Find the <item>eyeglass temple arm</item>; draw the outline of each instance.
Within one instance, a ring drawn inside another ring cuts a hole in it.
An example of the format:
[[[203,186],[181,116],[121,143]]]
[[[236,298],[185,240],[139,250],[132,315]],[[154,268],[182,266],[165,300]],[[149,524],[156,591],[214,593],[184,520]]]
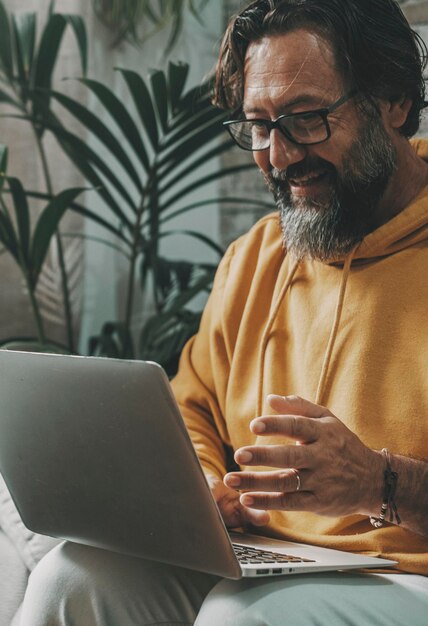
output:
[[[327,109],[329,113],[335,110],[347,101],[357,94],[357,89],[354,89],[349,92],[343,96],[339,100],[329,107],[327,107]]]

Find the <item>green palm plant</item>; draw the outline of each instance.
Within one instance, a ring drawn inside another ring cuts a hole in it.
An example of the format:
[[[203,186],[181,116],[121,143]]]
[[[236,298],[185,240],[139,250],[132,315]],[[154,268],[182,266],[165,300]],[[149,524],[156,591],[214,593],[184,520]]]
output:
[[[45,174],[46,192],[22,190],[13,181],[6,190],[12,193],[16,215],[21,210],[28,214],[22,196],[53,201],[54,193],[43,142],[46,130],[52,132],[63,150],[102,200],[105,210],[101,212],[71,200],[70,207],[115,235],[117,243],[107,242],[125,255],[128,263],[128,283],[125,307],[118,320],[106,323],[99,334],[90,340],[89,352],[107,356],[151,358],[163,363],[172,374],[183,343],[197,328],[201,312],[194,309],[194,297],[210,288],[217,263],[202,263],[166,258],[160,245],[178,233],[170,224],[176,216],[199,209],[208,210],[222,202],[261,206],[263,202],[240,198],[208,197],[207,185],[220,178],[254,166],[249,164],[221,168],[215,160],[231,148],[232,143],[223,132],[222,124],[225,114],[215,109],[210,102],[211,80],[185,92],[189,67],[185,64],[169,63],[168,70],[152,72],[147,82],[138,73],[117,67],[127,91],[125,103],[108,87],[98,81],[82,78],[82,82],[98,102],[101,114],[97,115],[79,101],[51,88],[52,73],[65,28],[70,24],[78,42],[84,73],[86,69],[86,34],[82,19],[76,16],[56,14],[51,3],[47,23],[36,46],[36,25],[34,13],[8,17],[0,0],[0,79],[4,88],[0,88],[0,103],[14,106],[17,112],[14,116],[29,121],[33,129]],[[131,331],[137,275],[143,292],[151,291],[156,314],[144,322],[139,338]],[[49,237],[56,236],[63,278],[64,308],[68,331],[68,349],[75,352],[62,241],[63,237],[58,230]],[[51,102],[64,109],[78,121],[87,138],[83,140],[65,125],[51,107]],[[191,238],[196,238],[220,256],[224,250],[208,235],[188,229],[180,232]],[[41,339],[45,336],[36,298],[33,304]],[[31,296],[37,283],[32,277],[29,292]],[[6,245],[7,250],[13,254],[14,246]],[[6,225],[5,238],[10,227]]]
[[[98,81],[82,78],[82,82],[96,98],[103,113],[97,116],[85,105],[57,91],[50,91],[50,96],[80,122],[92,142],[84,142],[61,123],[60,119],[52,113],[45,125],[54,135],[63,149],[104,202],[108,217],[102,217],[88,207],[74,203],[72,207],[114,233],[128,261],[128,285],[125,309],[119,322],[106,324],[102,333],[91,341],[91,351],[100,354],[132,358],[136,356],[159,358],[159,350],[165,362],[173,363],[185,340],[197,327],[200,315],[187,306],[197,294],[210,288],[216,264],[199,264],[168,259],[160,251],[161,241],[179,233],[197,239],[221,256],[224,250],[208,235],[190,230],[177,231],[168,225],[178,215],[203,207],[209,208],[221,202],[257,204],[261,203],[240,198],[211,198],[195,199],[193,193],[203,194],[208,183],[254,165],[248,164],[219,169],[214,160],[232,146],[231,141],[223,132],[222,123],[226,115],[212,106],[210,101],[211,81],[207,80],[200,86],[184,91],[189,68],[186,64],[169,63],[168,71],[155,71],[150,74],[148,83],[137,73],[128,69],[117,68],[126,86],[128,100],[125,105],[111,89]],[[143,290],[147,289],[149,275],[156,314],[144,328],[136,347],[132,340],[131,324],[134,302],[136,278],[138,271]],[[211,167],[209,173],[204,173],[202,166]]]
[[[38,349],[58,350],[58,346],[55,346],[47,340],[36,294],[36,290],[42,267],[46,257],[52,236],[56,232],[59,222],[70,204],[83,190],[82,188],[73,188],[65,190],[53,197],[41,212],[33,229],[31,225],[30,212],[24,188],[18,179],[6,176],[8,153],[7,148],[0,144],[0,242],[5,250],[14,258],[22,273],[28,293],[36,324],[38,339]],[[2,194],[6,181],[9,193],[12,198],[13,216],[10,212]],[[35,349],[36,345],[33,341],[30,348]],[[18,343],[22,348],[22,341]],[[8,347],[13,347],[9,342]]]
[[[59,14],[54,12],[54,0],[50,4],[46,23],[39,37],[37,31],[37,15],[33,12],[9,15],[0,0],[0,103],[11,106],[18,111],[18,116],[30,121],[43,170],[47,194],[52,197],[54,190],[43,139],[44,133],[43,119],[49,114],[51,101],[49,92],[52,82],[52,75],[58,58],[61,45],[67,26],[71,28],[78,44],[83,73],[86,73],[87,61],[87,40],[84,22],[80,16],[71,14]],[[68,348],[71,352],[75,351],[75,346],[67,271],[64,256],[63,243],[60,232],[57,230],[50,235],[56,240],[61,277],[61,283]]]

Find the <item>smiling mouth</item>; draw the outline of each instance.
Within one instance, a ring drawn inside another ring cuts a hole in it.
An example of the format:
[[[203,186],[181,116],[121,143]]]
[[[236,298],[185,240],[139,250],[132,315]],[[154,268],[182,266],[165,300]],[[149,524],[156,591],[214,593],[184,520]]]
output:
[[[288,181],[291,187],[304,187],[312,185],[321,182],[327,175],[327,171],[323,171],[319,173],[312,173],[305,176],[294,178],[289,178]]]

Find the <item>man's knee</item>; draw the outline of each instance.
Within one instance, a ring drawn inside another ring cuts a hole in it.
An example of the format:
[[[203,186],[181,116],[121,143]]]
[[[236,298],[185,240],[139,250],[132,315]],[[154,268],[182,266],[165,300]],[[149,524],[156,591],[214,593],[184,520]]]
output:
[[[66,542],[53,549],[37,566],[31,576],[24,604],[21,623],[26,626],[67,626],[74,623],[83,626],[111,624],[123,624],[186,623],[192,623],[204,598],[219,578],[155,562],[119,554],[104,550]]]
[[[108,584],[108,578],[106,569],[103,565],[102,551],[69,542],[64,542],[51,550],[39,563],[30,576],[24,604],[24,612],[30,612],[34,615],[38,614],[39,606],[43,611],[44,619],[48,620],[48,615],[57,615],[71,610],[75,612],[78,606],[80,612],[89,599],[94,588],[105,589]]]

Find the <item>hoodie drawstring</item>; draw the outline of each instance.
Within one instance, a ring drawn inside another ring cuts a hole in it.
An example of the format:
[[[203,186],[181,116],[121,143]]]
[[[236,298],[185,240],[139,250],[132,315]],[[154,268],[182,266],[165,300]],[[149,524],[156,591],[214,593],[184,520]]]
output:
[[[258,389],[257,396],[257,411],[256,416],[260,416],[262,411],[263,390],[264,376],[264,370],[265,354],[271,329],[283,300],[290,286],[299,264],[299,261],[295,261],[287,278],[281,290],[270,314],[261,339],[259,359]]]
[[[344,264],[336,309],[333,323],[324,357],[317,389],[315,403],[320,404],[324,390],[330,363],[342,313],[347,283],[353,258],[356,251],[360,244],[357,244],[345,260]],[[256,416],[262,415],[263,403],[263,395],[264,373],[265,355],[272,327],[285,296],[290,287],[297,269],[299,265],[300,261],[295,261],[291,268],[290,272],[281,290],[270,314],[261,339],[259,358],[258,388],[257,395],[257,411]]]
[[[351,252],[345,260],[344,264],[336,309],[333,323],[324,358],[317,389],[315,403],[317,404],[321,404],[322,396],[324,389],[333,350],[340,322],[348,279],[353,258],[356,250],[358,246],[355,246]]]

